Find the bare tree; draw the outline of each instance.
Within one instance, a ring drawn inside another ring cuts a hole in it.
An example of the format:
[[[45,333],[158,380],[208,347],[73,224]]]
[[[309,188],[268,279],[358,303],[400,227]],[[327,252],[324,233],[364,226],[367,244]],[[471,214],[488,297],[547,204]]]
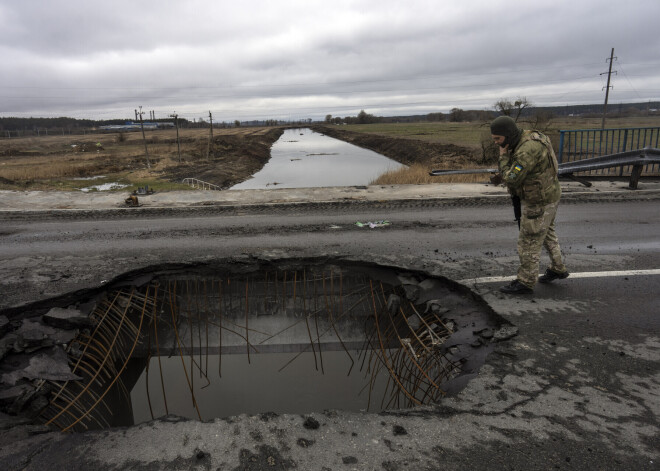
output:
[[[521,115],[523,110],[529,108],[533,106],[531,102],[525,97],[519,97],[514,101],[508,98],[504,98],[497,101],[494,105],[495,110],[499,112],[504,115],[509,116],[517,122]]]

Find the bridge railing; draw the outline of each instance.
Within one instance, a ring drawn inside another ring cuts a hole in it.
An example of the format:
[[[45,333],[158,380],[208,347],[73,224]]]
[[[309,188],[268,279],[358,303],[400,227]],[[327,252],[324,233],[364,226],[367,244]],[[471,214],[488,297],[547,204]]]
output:
[[[660,147],[660,127],[640,127],[636,128],[594,129],[559,130],[560,136],[557,156],[560,164],[579,161],[607,155],[617,154],[647,147],[654,148]],[[618,176],[631,175],[633,170],[632,166],[619,166],[617,167],[610,167],[587,171],[584,175],[596,176],[600,175],[611,176]],[[644,166],[643,173],[647,175],[660,174],[660,164],[652,163]]]
[[[211,183],[205,182],[196,178],[184,178],[182,182],[183,184],[187,184],[192,187],[197,189],[208,190],[214,190],[218,191],[222,190],[222,187]]]
[[[632,189],[636,189],[643,169],[656,166],[660,166],[660,149],[648,147],[634,150],[607,155],[597,156],[570,162],[560,162],[558,168],[558,174],[575,179],[588,186],[592,184],[584,180],[580,180],[575,174],[585,175],[591,175],[591,172],[615,169],[627,167],[631,168],[629,186]],[[498,168],[482,168],[478,169],[467,169],[457,170],[445,169],[431,170],[429,175],[434,176],[460,174],[497,173]]]

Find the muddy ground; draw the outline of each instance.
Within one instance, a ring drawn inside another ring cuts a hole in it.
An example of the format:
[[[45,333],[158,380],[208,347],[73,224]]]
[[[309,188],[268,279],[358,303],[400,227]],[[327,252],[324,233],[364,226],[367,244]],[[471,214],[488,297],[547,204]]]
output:
[[[284,128],[273,128],[260,132],[245,134],[220,135],[213,138],[213,146],[208,159],[201,159],[170,167],[163,173],[162,178],[175,182],[179,182],[184,178],[193,177],[219,186],[224,189],[229,188],[249,178],[266,164],[270,158],[270,149],[273,143],[278,140]]]
[[[411,138],[396,138],[374,134],[370,134],[345,130],[334,126],[311,126],[314,131],[327,135],[376,152],[408,166],[418,163],[435,167],[460,168],[467,164],[476,165],[478,158],[478,150],[451,144],[445,144],[434,142],[428,142]]]

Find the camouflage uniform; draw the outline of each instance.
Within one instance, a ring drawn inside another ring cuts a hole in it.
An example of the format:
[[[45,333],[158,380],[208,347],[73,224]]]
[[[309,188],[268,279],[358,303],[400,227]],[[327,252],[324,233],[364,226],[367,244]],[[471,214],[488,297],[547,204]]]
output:
[[[557,175],[557,160],[549,138],[538,131],[525,130],[521,133],[519,141],[505,154],[500,157],[498,164],[504,182],[511,194],[518,195],[523,203],[521,226],[518,242],[518,249],[520,264],[517,275],[517,281],[532,289],[538,280],[541,249],[545,247],[551,259],[550,269],[557,273],[563,273],[567,271],[562,259],[561,251],[555,229],[555,218],[561,194],[561,190]]]

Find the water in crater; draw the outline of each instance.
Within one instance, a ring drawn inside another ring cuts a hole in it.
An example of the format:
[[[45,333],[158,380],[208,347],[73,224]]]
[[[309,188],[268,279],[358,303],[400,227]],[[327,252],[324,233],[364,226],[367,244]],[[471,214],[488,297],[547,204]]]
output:
[[[6,356],[4,364],[16,363],[14,375],[21,377],[21,364],[29,365],[35,355],[49,365],[47,378],[32,386],[34,400],[42,409],[39,420],[67,431],[133,424],[170,414],[203,420],[246,413],[307,413],[328,410],[377,411],[435,404],[446,395],[460,391],[479,370],[505,323],[480,299],[464,287],[443,278],[378,265],[322,260],[317,262],[289,260],[282,262],[232,261],[196,267],[165,267],[128,274],[89,294],[53,300],[53,309],[39,317],[45,306],[39,306],[17,333],[38,328],[60,339],[67,331],[69,336],[51,349]],[[65,314],[82,327],[61,331],[40,323],[53,323]],[[53,377],[51,369],[62,370],[68,364],[66,375]]]

